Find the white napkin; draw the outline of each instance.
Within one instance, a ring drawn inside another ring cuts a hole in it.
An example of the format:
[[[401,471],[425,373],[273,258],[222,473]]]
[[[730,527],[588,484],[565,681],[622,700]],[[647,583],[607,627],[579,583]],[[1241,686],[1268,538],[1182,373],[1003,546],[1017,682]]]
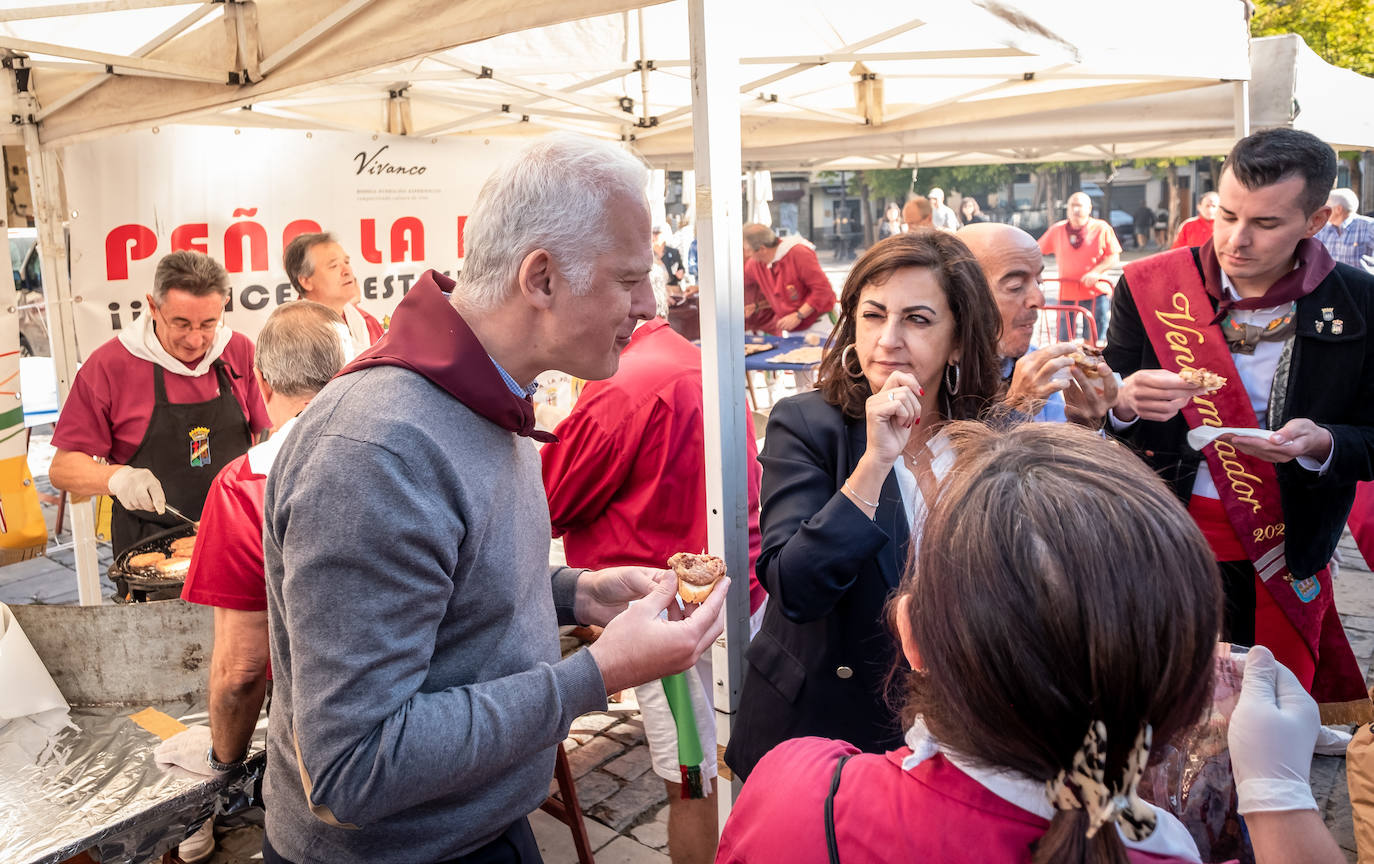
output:
[[[1202,426],[1189,430],[1186,437],[1187,442],[1193,449],[1200,450],[1224,434],[1233,434],[1239,437],[1249,437],[1267,439],[1272,434],[1272,430],[1264,430],[1255,428],[1237,427],[1221,427]]]
[[[60,708],[66,710],[68,705],[7,605],[0,603],[0,720],[8,720]]]

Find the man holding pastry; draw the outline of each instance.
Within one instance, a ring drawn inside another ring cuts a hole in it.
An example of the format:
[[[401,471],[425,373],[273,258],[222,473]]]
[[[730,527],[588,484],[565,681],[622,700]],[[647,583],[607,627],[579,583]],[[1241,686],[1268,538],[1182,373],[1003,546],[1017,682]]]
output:
[[[650,222],[644,163],[613,144],[564,133],[536,140],[485,183],[465,228],[466,257],[457,281],[426,271],[395,310],[389,331],[320,392],[281,449],[266,485],[264,544],[275,693],[267,749],[265,862],[538,862],[539,850],[525,817],[546,798],[556,747],[577,715],[604,708],[607,694],[688,669],[720,632],[727,576],[699,608],[678,611],[676,578],[663,568],[619,567],[593,571],[549,566],[550,521],[534,441],[553,439],[535,428],[531,396],[538,373],[556,368],[589,381],[611,377],[638,321],[652,317]],[[561,661],[556,624],[604,625],[595,644]]]
[[[1374,479],[1374,343],[1367,330],[1374,317],[1374,277],[1334,261],[1313,235],[1325,224],[1336,163],[1332,149],[1309,133],[1274,128],[1238,141],[1223,166],[1213,237],[1199,248],[1181,248],[1128,264],[1115,296],[1105,359],[1126,377],[1109,425],[1172,486],[1208,538],[1221,568],[1226,597],[1225,638],[1237,644],[1266,644],[1322,704],[1324,723],[1363,722],[1371,713],[1361,674],[1335,611],[1327,565],[1345,524],[1357,481]]]

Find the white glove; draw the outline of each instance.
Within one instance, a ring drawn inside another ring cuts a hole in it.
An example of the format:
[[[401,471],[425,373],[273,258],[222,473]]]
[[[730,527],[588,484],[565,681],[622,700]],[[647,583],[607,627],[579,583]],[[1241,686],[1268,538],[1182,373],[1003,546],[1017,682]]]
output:
[[[1275,660],[1271,652],[1263,646],[1254,646],[1246,656],[1240,696],[1229,725],[1228,740],[1233,770],[1237,784],[1238,810],[1242,815],[1254,812],[1317,810],[1309,781],[1311,761],[1320,726],[1320,715],[1317,705],[1292,672]]]
[[[210,727],[203,725],[193,725],[161,742],[154,750],[155,761],[160,766],[175,766],[202,776],[216,776],[220,773],[210,767],[207,760],[212,741]]]
[[[1352,734],[1346,730],[1324,725],[1320,728],[1314,751],[1316,755],[1344,757],[1349,744],[1353,738]]]
[[[166,497],[160,482],[152,472],[147,469],[125,465],[121,467],[109,477],[108,484],[110,493],[118,499],[121,505],[130,510],[151,510],[161,514],[165,512]]]

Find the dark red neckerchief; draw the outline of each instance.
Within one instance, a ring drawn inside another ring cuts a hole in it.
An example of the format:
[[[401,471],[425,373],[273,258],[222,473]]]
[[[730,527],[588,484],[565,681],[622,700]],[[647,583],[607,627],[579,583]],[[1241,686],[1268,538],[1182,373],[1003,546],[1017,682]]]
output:
[[[1213,247],[1213,242],[1210,238],[1198,249],[1206,291],[1217,303],[1217,312],[1211,323],[1217,324],[1232,310],[1268,309],[1295,301],[1310,294],[1334,269],[1335,263],[1324,246],[1314,238],[1303,238],[1295,249],[1298,266],[1278,279],[1261,297],[1232,300],[1223,289],[1219,261]]]
[[[479,415],[502,428],[540,442],[558,441],[551,433],[535,430],[534,410],[529,399],[516,396],[506,385],[488,353],[445,295],[456,283],[431,269],[425,272],[406,295],[393,313],[389,330],[374,344],[343,369],[339,376],[377,366],[400,366],[422,375]]]

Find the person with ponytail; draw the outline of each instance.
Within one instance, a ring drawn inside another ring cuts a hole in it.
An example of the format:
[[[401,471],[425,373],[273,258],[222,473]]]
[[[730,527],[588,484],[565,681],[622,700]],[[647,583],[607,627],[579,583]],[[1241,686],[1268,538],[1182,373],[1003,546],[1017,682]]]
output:
[[[865,754],[843,741],[806,737],[785,742],[764,756],[748,779],[723,832],[716,864],[924,861],[1044,864],[1177,864],[1200,861],[1197,846],[1178,819],[1138,797],[1139,778],[1159,748],[1201,719],[1211,699],[1215,644],[1222,620],[1221,580],[1208,544],[1170,490],[1130,453],[1080,428],[1026,424],[1001,432],[973,423],[953,423],[944,431],[958,455],[926,518],[922,541],[889,608],[906,663],[905,745],[884,754]],[[1248,654],[1242,690],[1228,734],[1240,805],[1259,863],[1290,861],[1336,864],[1345,858],[1322,824],[1307,779],[1319,722],[1317,707],[1294,676],[1261,647]]]

